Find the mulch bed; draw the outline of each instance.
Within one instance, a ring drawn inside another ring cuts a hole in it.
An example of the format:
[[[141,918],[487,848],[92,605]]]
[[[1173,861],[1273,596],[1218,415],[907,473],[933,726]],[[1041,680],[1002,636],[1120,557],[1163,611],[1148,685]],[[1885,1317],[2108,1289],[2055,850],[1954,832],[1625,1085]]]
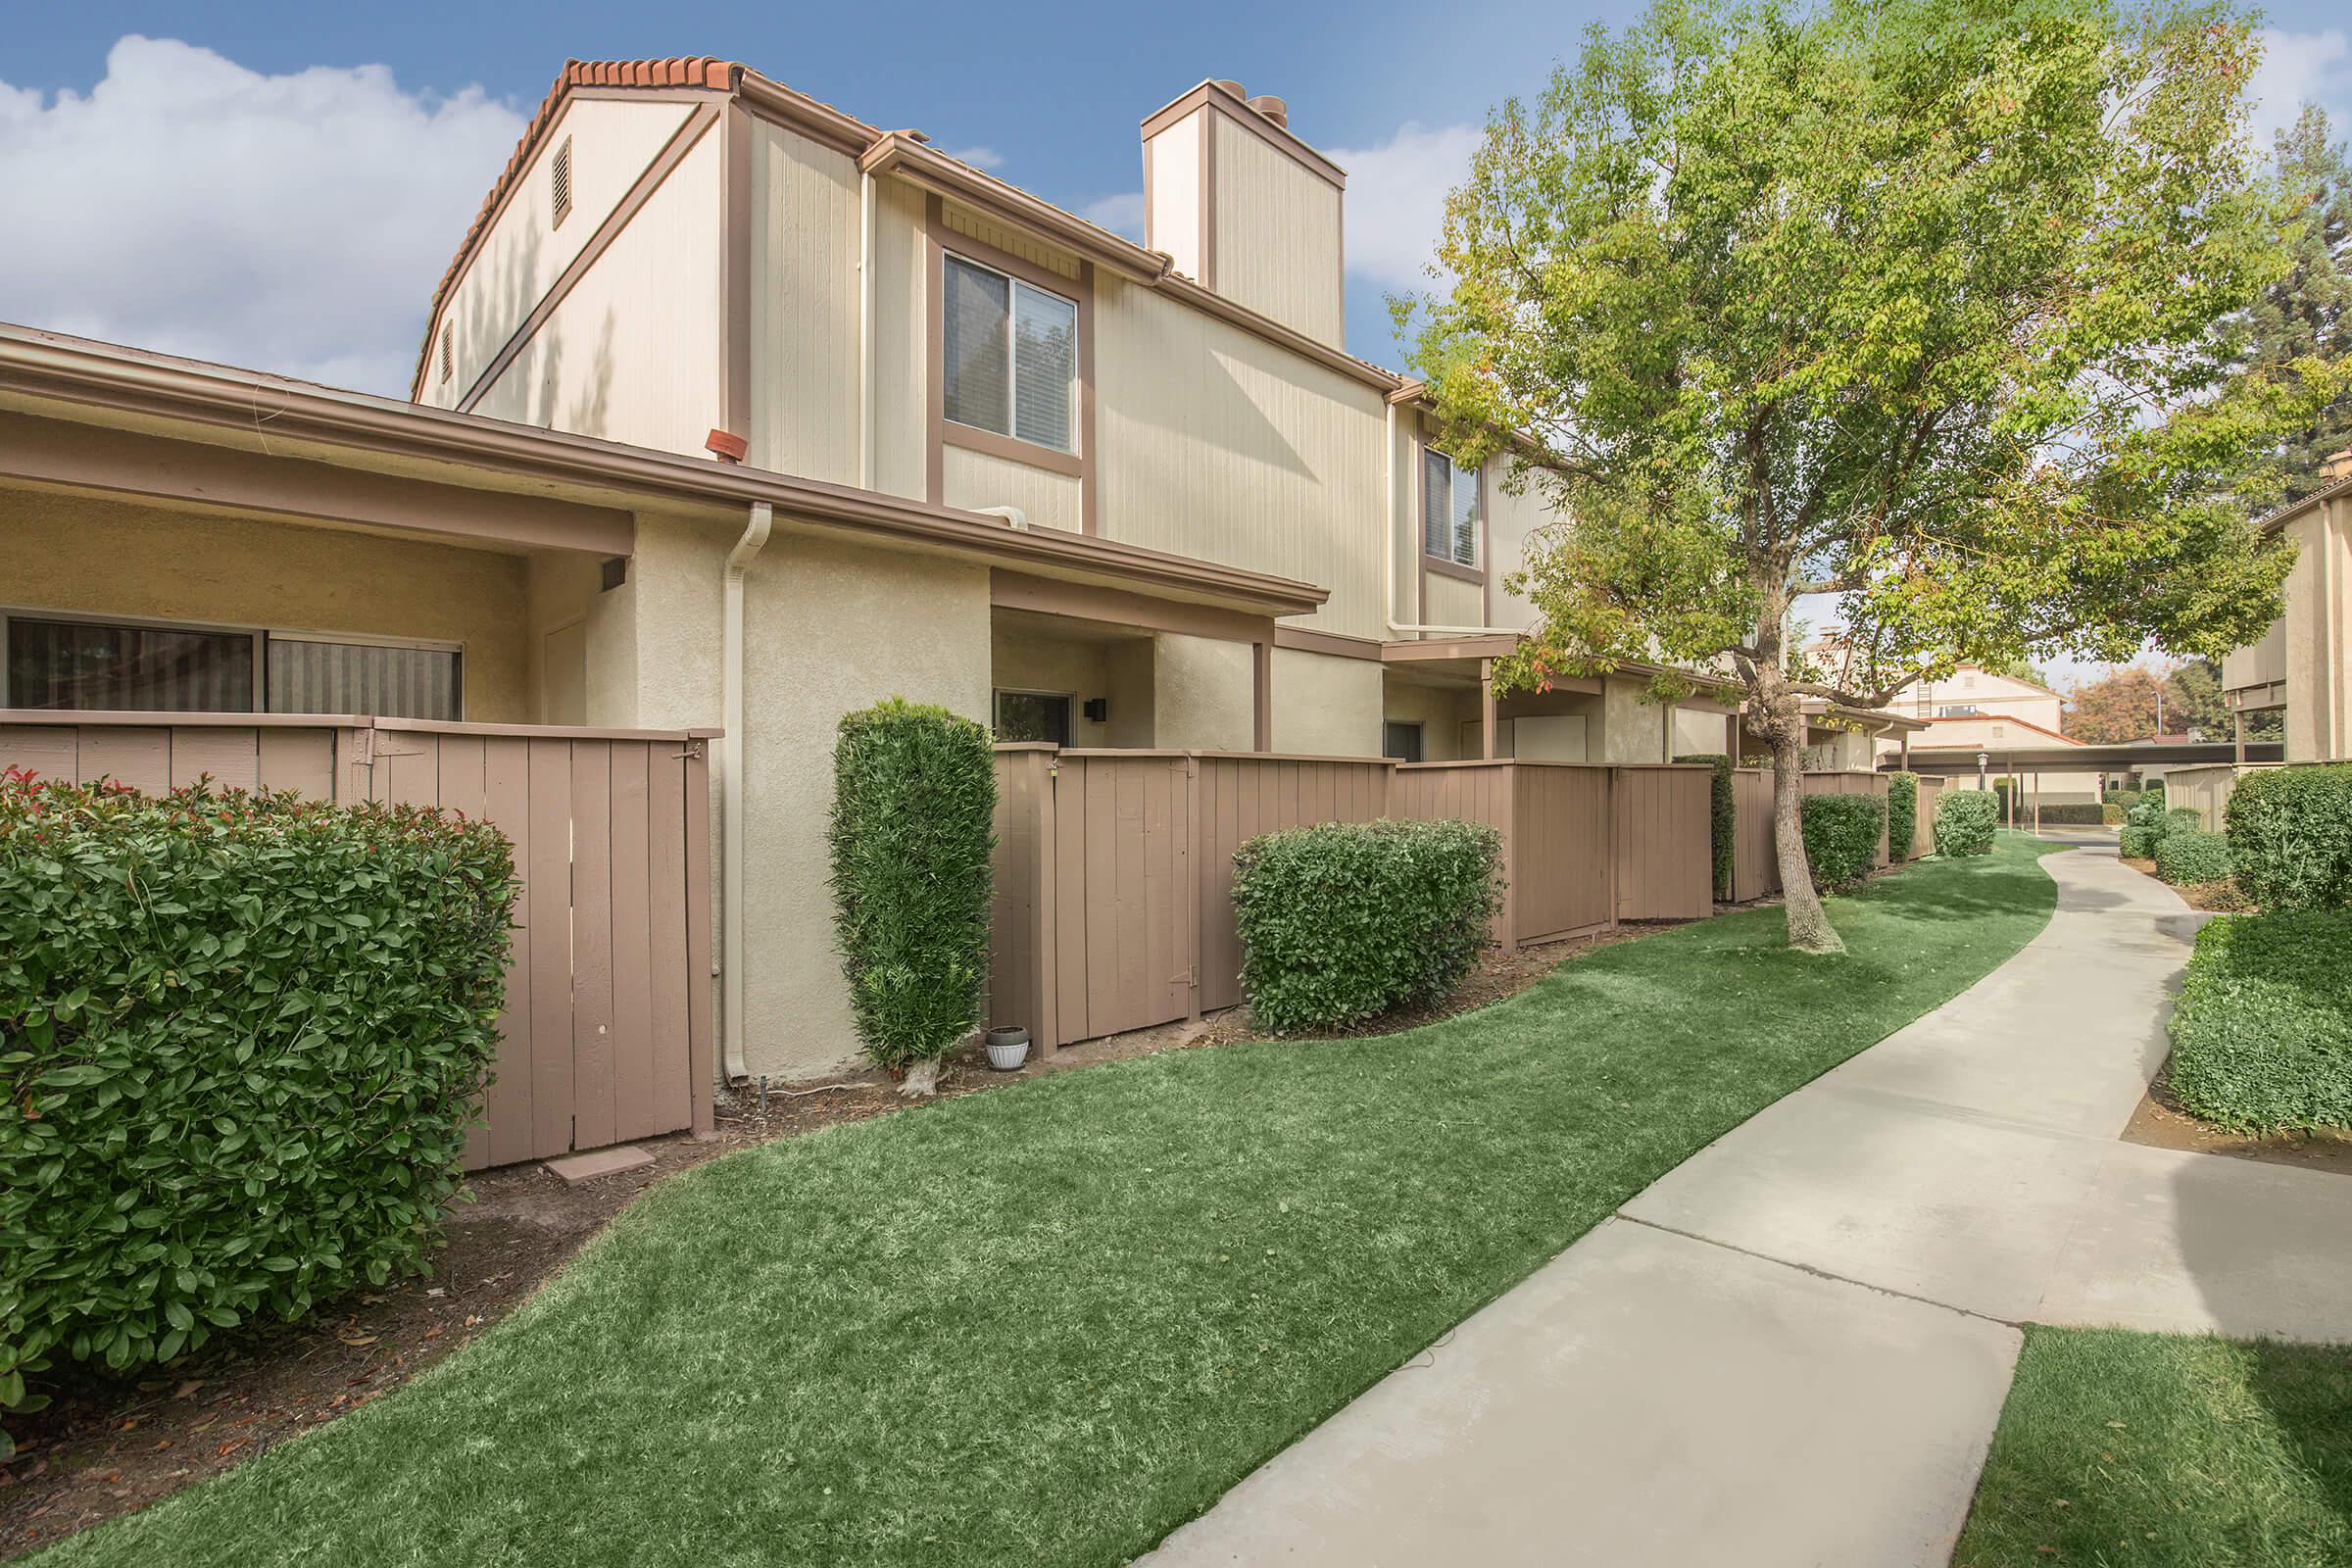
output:
[[[2215,1126],[2181,1108],[2169,1084],[2171,1064],[2169,1057],[2122,1134],[2123,1141],[2155,1148],[2213,1154],[2352,1177],[2352,1129],[2334,1133],[2249,1135]]]
[[[824,1085],[723,1094],[716,1108],[716,1138],[703,1143],[681,1135],[640,1143],[656,1164],[569,1187],[536,1162],[480,1173],[469,1181],[473,1200],[453,1208],[431,1275],[353,1298],[310,1321],[224,1336],[172,1367],[127,1383],[70,1366],[52,1378],[48,1409],[9,1421],[19,1452],[0,1466],[0,1558],[27,1552],[244,1463],[269,1447],[383,1396],[511,1313],[583,1245],[655,1182],[726,1152],[891,1112],[906,1105],[886,1076],[870,1072]],[[1260,1040],[1242,1007],[1221,1014],[1085,1043],[1012,1073],[994,1073],[977,1047],[956,1056],[942,1079],[941,1098],[956,1098],[1028,1077],[1166,1051]],[[1576,941],[1489,956],[1446,1004],[1370,1021],[1350,1035],[1383,1035],[1489,1005],[1528,990],[1565,958],[1655,930],[1638,924]]]

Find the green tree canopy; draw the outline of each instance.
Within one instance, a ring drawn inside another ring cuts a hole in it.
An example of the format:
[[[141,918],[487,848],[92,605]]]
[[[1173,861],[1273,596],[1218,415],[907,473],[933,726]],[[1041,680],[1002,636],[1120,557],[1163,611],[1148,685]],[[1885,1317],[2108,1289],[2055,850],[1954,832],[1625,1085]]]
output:
[[[2332,139],[2328,119],[2317,106],[2306,105],[2294,127],[2276,136],[2275,163],[2287,200],[2300,203],[2299,221],[2292,233],[2290,270],[2265,288],[2242,321],[2241,364],[2261,371],[2275,371],[2306,357],[2340,363],[2352,358],[2352,168],[2343,142]],[[2282,500],[2293,501],[2321,487],[2321,462],[2352,444],[2352,395],[2342,396],[2286,431],[2276,447],[2273,466]]]
[[[1536,486],[1564,520],[1540,533],[1514,585],[1541,610],[1542,626],[1497,672],[1507,690],[1595,663],[1663,659],[1740,679],[1752,730],[1774,747],[1778,849],[1793,944],[1820,952],[1838,947],[1807,877],[1797,811],[1807,698],[1876,706],[1910,679],[2063,653],[2121,661],[2147,644],[2216,656],[2260,634],[2275,615],[2287,557],[2253,529],[2230,488],[2262,442],[2326,400],[2327,372],[2314,361],[2235,374],[2224,325],[2287,271],[2291,213],[2259,172],[2245,128],[2244,90],[2259,53],[2248,19],[2223,5],[2118,7],[2079,0],[1830,0],[1809,12],[1776,1],[1663,0],[1625,32],[1594,29],[1536,102],[1503,105],[1447,207],[1438,260],[1451,286],[1398,311],[1421,321],[1416,356],[1445,443],[1459,458],[1508,451],[1511,487]],[[1834,595],[1845,642],[1835,668],[1806,670],[1787,630],[1803,595]]]

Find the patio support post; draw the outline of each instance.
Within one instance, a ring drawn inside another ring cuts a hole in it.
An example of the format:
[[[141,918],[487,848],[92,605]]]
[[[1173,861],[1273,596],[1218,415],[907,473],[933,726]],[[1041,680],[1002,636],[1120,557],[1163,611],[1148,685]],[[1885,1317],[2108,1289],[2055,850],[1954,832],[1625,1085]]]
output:
[[[2240,709],[2233,711],[2233,762],[2241,767],[2245,760],[2246,729],[2244,710]]]
[[[772,508],[766,501],[752,503],[745,531],[725,560],[722,582],[722,699],[725,733],[720,741],[721,806],[721,931],[722,1029],[721,1075],[731,1082],[747,1077],[744,1053],[744,893],[745,840],[744,753],[747,739],[744,683],[745,633],[744,622],[745,579],[753,561],[766,544],[772,529]]]
[[[1271,719],[1272,686],[1271,668],[1273,645],[1268,640],[1251,643],[1252,662],[1253,716],[1252,749],[1259,752],[1272,751]]]
[[[1492,659],[1480,659],[1479,666],[1482,723],[1482,760],[1493,760],[1496,756],[1496,702],[1494,688],[1493,663]]]

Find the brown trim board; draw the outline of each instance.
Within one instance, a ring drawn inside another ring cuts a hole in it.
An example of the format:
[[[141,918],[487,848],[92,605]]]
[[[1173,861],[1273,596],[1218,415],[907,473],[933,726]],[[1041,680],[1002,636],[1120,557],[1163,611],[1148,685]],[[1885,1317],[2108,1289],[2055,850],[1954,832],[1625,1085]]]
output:
[[[691,113],[547,292],[455,406],[460,413],[470,412],[563,301],[711,126],[719,122],[722,111],[715,105],[706,105]]]
[[[1271,645],[1276,631],[1270,618],[1206,605],[1156,598],[1124,590],[1034,576],[1004,567],[991,572],[991,607],[1226,641]]]
[[[1383,645],[1378,641],[1301,627],[1278,625],[1275,630],[1274,644],[1278,648],[1326,656],[1375,662],[1381,662]]]
[[[751,442],[755,436],[752,385],[752,340],[755,191],[753,186],[751,118],[738,99],[726,104],[721,128],[722,183],[721,273],[719,428]],[[764,446],[755,445],[750,459],[759,466],[766,466]]]
[[[1201,107],[1224,115],[1335,186],[1345,189],[1346,171],[1284,126],[1279,127],[1213,79],[1203,81],[1141,121],[1142,135],[1150,137]]]

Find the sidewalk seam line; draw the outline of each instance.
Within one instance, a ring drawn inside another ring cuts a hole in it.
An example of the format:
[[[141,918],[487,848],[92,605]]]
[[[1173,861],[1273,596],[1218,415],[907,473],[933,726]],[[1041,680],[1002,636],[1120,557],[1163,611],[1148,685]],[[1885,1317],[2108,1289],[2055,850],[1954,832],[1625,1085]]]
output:
[[[1828,1271],[1806,1263],[1795,1261],[1635,1216],[1621,1209],[1613,1216],[1625,1222],[1784,1267],[1829,1282],[1851,1286],[1903,1300],[1911,1301],[2023,1332],[2029,1320],[2013,1320]]]

